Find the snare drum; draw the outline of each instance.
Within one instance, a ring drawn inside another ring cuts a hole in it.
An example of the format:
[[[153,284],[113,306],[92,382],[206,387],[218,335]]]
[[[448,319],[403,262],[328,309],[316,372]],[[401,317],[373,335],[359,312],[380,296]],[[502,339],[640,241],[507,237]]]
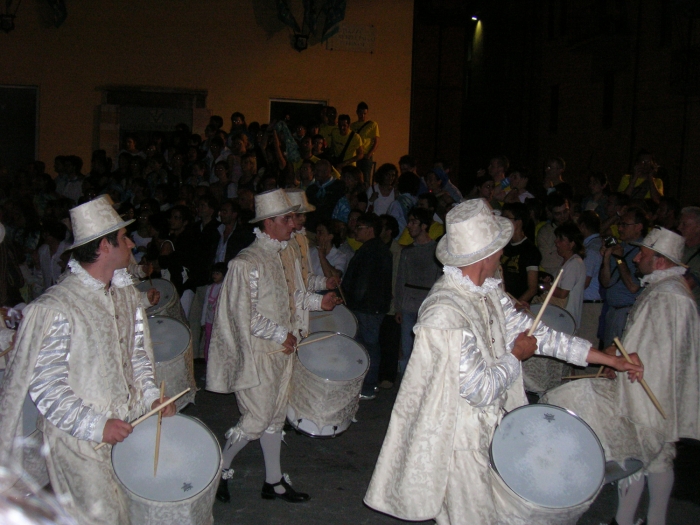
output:
[[[562,378],[570,367],[561,361],[548,357],[535,355],[522,363],[523,377],[525,388],[529,392],[542,393],[561,384]],[[542,323],[553,329],[573,336],[576,329],[576,322],[569,312],[549,303],[541,319]],[[536,304],[531,306],[531,312],[536,316],[543,305]]]
[[[327,332],[337,332],[348,336],[354,338],[358,328],[358,323],[356,318],[352,312],[344,305],[338,305],[331,311],[319,311],[309,312],[309,333],[311,334],[322,331]]]
[[[187,322],[180,302],[180,298],[175,287],[170,281],[163,279],[154,279],[150,280],[144,280],[135,286],[141,292],[146,292],[154,287],[160,294],[160,298],[158,304],[145,309],[148,316],[156,315],[167,316],[174,318],[186,324]]]
[[[212,509],[222,466],[221,450],[213,433],[200,421],[191,417],[178,414],[172,417],[162,418],[157,475],[153,474],[157,417],[151,417],[135,428],[132,434],[124,441],[115,445],[112,450],[112,463],[117,477],[124,487],[129,501],[131,523],[143,525],[211,525],[213,521]]]
[[[585,422],[571,412],[551,405],[538,404],[524,406],[508,413],[495,430],[490,449],[492,485],[499,515],[499,523],[519,524],[532,523],[557,525],[574,524],[595,499],[602,485],[605,473],[605,458],[603,449],[595,434]]]
[[[287,418],[292,426],[301,432],[313,437],[334,437],[348,428],[358,408],[359,396],[364,378],[369,368],[369,355],[361,344],[342,333],[314,344],[313,339],[329,335],[329,332],[317,332],[308,337],[304,341],[313,341],[298,348],[291,382]]]
[[[45,458],[41,451],[43,446],[43,433],[37,429],[37,420],[39,412],[35,404],[28,393],[24,400],[22,410],[22,434],[23,438],[22,447],[22,474],[29,474],[33,482],[41,487],[46,486],[49,482],[47,467]],[[0,383],[3,382],[5,370],[0,370]]]
[[[163,379],[165,383],[165,394],[170,398],[189,387],[193,389],[175,402],[178,410],[182,410],[188,403],[194,403],[196,391],[196,383],[194,378],[193,355],[190,330],[186,325],[174,318],[163,316],[153,316],[148,318],[149,329],[152,343],[155,363],[155,378],[158,386]]]

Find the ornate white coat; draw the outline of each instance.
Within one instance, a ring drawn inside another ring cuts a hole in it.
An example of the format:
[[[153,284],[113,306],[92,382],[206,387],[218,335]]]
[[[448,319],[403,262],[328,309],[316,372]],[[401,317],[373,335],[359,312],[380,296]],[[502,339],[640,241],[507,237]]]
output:
[[[365,500],[368,506],[406,520],[426,520],[437,517],[439,523],[493,524],[497,522],[498,508],[493,496],[488,468],[488,451],[493,432],[501,417],[501,407],[510,410],[527,403],[523,387],[519,361],[510,353],[515,337],[532,324],[532,316],[515,310],[494,279],[489,279],[480,289],[461,276],[458,270],[446,267],[444,276],[436,283],[420,309],[413,352],[400,388],[387,433]],[[538,353],[564,358],[576,364],[583,364],[590,346],[586,341],[555,332],[541,325],[535,333],[538,340]]]
[[[153,378],[153,359],[148,327],[138,293],[125,271],[117,270],[110,288],[92,277],[75,261],[70,261],[71,273],[26,308],[0,395],[0,463],[6,466],[21,465],[21,425],[22,404],[28,390],[41,413],[38,424],[50,452],[47,461],[52,487],[72,515],[82,524],[129,522],[125,498],[112,470],[110,446],[95,452],[94,447],[102,438],[102,430],[108,418],[130,421],[144,413],[160,395]]]

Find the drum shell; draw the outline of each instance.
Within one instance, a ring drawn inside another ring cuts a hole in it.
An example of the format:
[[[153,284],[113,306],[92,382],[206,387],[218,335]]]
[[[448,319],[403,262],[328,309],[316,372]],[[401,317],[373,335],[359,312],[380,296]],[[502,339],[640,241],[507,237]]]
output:
[[[131,490],[122,483],[122,487],[127,497],[131,523],[142,525],[210,525],[214,523],[212,511],[217,488],[219,483],[223,461],[219,448],[219,463],[216,474],[204,488],[189,498],[174,502],[156,501],[142,497]],[[192,420],[206,428],[204,424],[191,417],[179,414],[172,417],[182,417]],[[152,473],[152,462],[143,467]],[[212,433],[213,442],[219,444]],[[164,460],[161,451],[160,461]]]
[[[526,391],[540,394],[561,384],[563,376],[569,373],[571,367],[561,361],[545,356],[536,355],[522,363],[523,380]],[[556,319],[556,325],[560,325],[559,328],[568,327],[563,331],[569,335],[574,335],[576,328],[575,320],[565,309],[549,304],[542,318],[541,322],[552,328],[557,329],[549,320]],[[533,314],[538,313],[541,304],[532,305]]]
[[[364,378],[369,369],[369,356],[364,348],[357,343],[358,347],[362,350],[366,357],[367,366],[360,376],[346,380],[331,380],[320,377],[309,370],[301,361],[298,356],[295,356],[292,378],[290,384],[289,405],[294,411],[294,420],[290,422],[296,427],[296,420],[303,419],[311,421],[320,429],[327,427],[338,427],[352,420],[358,409],[359,403],[359,396]]]
[[[575,525],[581,517],[595,500],[600,490],[592,497],[586,501],[575,506],[562,508],[545,508],[527,501],[516,494],[510,489],[497,472],[490,468],[489,473],[493,495],[498,517],[497,525]]]
[[[164,320],[169,323],[178,323],[183,325],[189,335],[189,339],[184,350],[174,358],[166,361],[155,361],[155,378],[158,386],[161,381],[165,381],[165,396],[172,397],[181,392],[187,388],[192,388],[189,392],[175,402],[178,412],[190,403],[194,403],[197,388],[194,376],[193,353],[191,333],[188,326],[180,321],[166,316],[152,316],[148,318],[149,324],[158,320]]]

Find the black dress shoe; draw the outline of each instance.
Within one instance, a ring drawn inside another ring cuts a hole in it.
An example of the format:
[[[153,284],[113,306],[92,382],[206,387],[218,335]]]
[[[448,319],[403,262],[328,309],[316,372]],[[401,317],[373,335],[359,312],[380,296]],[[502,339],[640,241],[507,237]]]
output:
[[[309,495],[304,493],[296,492],[284,477],[284,475],[278,483],[272,484],[265,482],[262,488],[261,495],[263,499],[271,499],[280,498],[288,502],[295,503],[299,503],[307,501],[310,499]],[[286,491],[279,495],[274,488],[278,486],[282,486]]]
[[[227,484],[229,480],[221,479],[216,493],[216,499],[224,503],[228,503],[231,499]]]

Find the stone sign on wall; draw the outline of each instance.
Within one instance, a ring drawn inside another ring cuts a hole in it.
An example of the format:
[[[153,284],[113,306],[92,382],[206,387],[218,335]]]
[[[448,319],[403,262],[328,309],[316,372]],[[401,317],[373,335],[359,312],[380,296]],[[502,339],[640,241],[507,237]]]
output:
[[[338,31],[334,36],[327,40],[326,46],[328,50],[373,53],[375,48],[376,36],[376,29],[373,25],[351,24],[341,23]]]

